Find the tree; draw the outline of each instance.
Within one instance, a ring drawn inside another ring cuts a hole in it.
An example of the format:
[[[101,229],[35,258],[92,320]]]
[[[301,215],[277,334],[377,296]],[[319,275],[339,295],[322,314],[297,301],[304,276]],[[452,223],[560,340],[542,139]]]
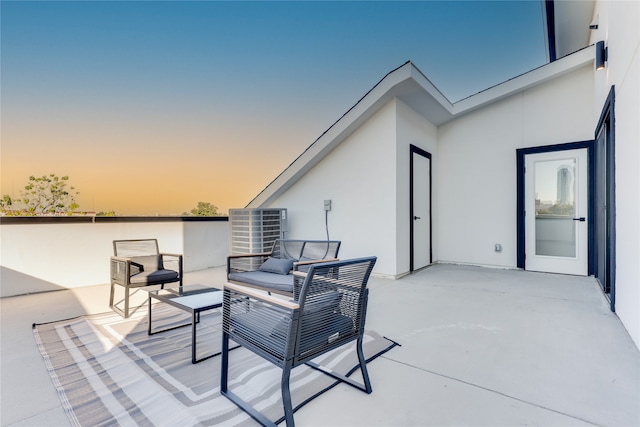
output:
[[[69,177],[65,176],[59,177],[54,174],[39,177],[29,176],[29,182],[21,193],[21,199],[18,201],[23,204],[25,208],[24,214],[29,215],[35,215],[58,214],[62,213],[71,214],[80,206],[76,202],[74,196],[79,194],[73,186],[68,186]]]
[[[189,212],[185,212],[181,215],[186,216],[220,216],[223,214],[218,211],[218,207],[208,202],[198,202],[197,207],[192,209]]]
[[[4,211],[10,208],[13,204],[12,198],[8,195],[3,195],[1,199],[0,200],[0,210]]]

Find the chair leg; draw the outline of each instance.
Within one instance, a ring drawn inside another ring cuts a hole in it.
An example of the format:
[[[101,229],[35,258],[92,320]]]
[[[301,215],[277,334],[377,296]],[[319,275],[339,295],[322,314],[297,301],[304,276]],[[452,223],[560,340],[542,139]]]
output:
[[[115,297],[115,292],[116,284],[112,282],[111,285],[109,301],[109,307],[115,312],[124,318],[126,318],[125,315],[125,311],[124,311],[114,303]],[[126,293],[126,286],[125,288],[124,287]]]
[[[110,293],[109,306],[110,308],[113,307],[114,297],[115,289],[115,285],[113,281],[111,282]]]
[[[366,361],[362,347],[362,336],[360,336],[357,341],[356,349],[359,361],[359,366],[362,373],[364,385],[346,376],[333,371],[323,366],[311,361],[304,363],[306,365],[322,372],[340,381],[341,381],[369,394],[372,392],[372,389],[366,365]]]
[[[221,366],[220,389],[223,394],[227,392],[228,382],[228,362],[229,357],[228,353],[229,343],[229,337],[227,333],[223,332],[222,336],[221,361]]]
[[[357,341],[357,351],[361,370],[365,387],[364,391],[368,394],[372,393],[372,389],[368,372],[366,365],[366,360],[364,356],[363,347],[362,349],[363,338],[361,334]]]
[[[129,317],[129,292],[129,286],[125,286],[125,291],[124,302],[125,306],[124,311],[124,317],[127,318]]]
[[[229,334],[223,331],[221,357],[220,393],[226,397],[260,424],[266,427],[277,427],[275,423],[274,423],[248,403],[232,392],[228,388],[228,380],[229,350]]]
[[[290,389],[290,379],[291,367],[286,365],[283,369],[281,384],[281,389],[283,404],[284,412],[284,416],[286,423],[286,427],[294,427],[295,425],[293,416],[293,412]]]

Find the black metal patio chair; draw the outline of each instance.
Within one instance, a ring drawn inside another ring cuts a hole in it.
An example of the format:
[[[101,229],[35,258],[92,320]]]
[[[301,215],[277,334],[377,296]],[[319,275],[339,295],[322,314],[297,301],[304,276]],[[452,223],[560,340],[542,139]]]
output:
[[[160,285],[163,289],[165,284],[179,282],[179,286],[182,287],[183,273],[183,256],[179,254],[160,253],[157,239],[139,239],[135,240],[113,240],[114,255],[110,259],[110,271],[111,281],[109,307],[117,313],[126,318],[129,316],[130,289],[154,285]],[[115,286],[117,285],[124,287],[124,311],[114,304]]]
[[[377,257],[362,258],[330,262],[310,265],[308,273],[294,272],[296,276],[305,279],[295,282],[300,288],[297,298],[290,300],[270,295],[252,288],[230,283],[225,284],[223,302],[223,328],[221,374],[221,393],[263,425],[272,426],[276,424],[228,388],[229,350],[230,339],[282,369],[281,390],[286,424],[290,427],[294,425],[289,379],[293,368],[305,364],[368,393],[372,391],[362,347],[368,296],[367,283]],[[357,341],[356,349],[364,385],[316,364],[312,360],[318,356],[355,340]]]

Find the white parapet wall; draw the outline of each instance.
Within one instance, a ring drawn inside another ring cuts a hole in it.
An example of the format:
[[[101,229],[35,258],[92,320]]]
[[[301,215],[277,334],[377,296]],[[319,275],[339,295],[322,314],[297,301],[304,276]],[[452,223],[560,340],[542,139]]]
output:
[[[0,297],[18,295],[109,283],[109,258],[113,253],[113,240],[157,238],[161,252],[184,254],[184,272],[196,271],[225,265],[229,246],[228,217],[201,218],[187,217],[170,217],[166,218],[150,217],[76,217],[54,218],[17,218],[3,217],[0,222]]]

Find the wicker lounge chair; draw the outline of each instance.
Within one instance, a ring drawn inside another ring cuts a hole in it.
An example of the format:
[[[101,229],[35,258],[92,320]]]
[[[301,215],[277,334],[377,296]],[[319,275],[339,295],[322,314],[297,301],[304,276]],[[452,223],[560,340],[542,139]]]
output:
[[[293,271],[307,271],[312,263],[336,261],[340,247],[341,241],[297,240],[278,239],[274,243],[272,251],[263,253],[230,255],[227,259],[227,280],[232,283],[255,287],[272,292],[289,296],[293,294]]]
[[[164,284],[178,282],[182,288],[183,272],[183,256],[178,254],[160,253],[157,239],[141,239],[139,240],[119,240],[113,241],[114,255],[110,259],[111,286],[110,291],[109,307],[117,313],[126,318],[129,318],[129,307],[130,289],[153,285],[160,285],[164,289]],[[124,311],[114,304],[115,284],[124,287]]]
[[[291,300],[269,295],[251,288],[228,283],[224,286],[221,392],[264,426],[275,424],[239,396],[228,389],[229,339],[237,343],[274,364],[282,369],[281,388],[286,424],[290,427],[294,425],[289,379],[293,368],[305,364],[368,393],[372,391],[362,347],[368,294],[366,286],[372,269],[376,261],[375,257],[313,264],[307,273],[297,272],[293,274],[303,277],[298,299]],[[355,340],[364,385],[316,364],[311,359]]]

